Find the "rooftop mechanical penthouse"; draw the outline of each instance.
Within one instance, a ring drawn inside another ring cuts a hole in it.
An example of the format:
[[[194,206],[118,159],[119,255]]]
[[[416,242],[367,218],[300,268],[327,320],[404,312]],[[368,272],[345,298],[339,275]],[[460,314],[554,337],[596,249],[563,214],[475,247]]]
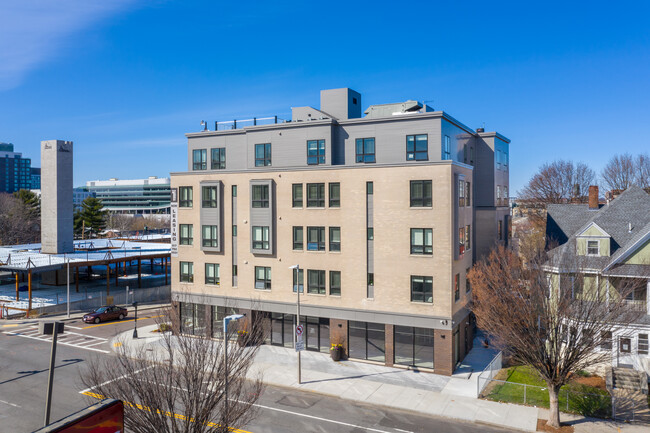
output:
[[[361,94],[345,88],[321,91],[321,108],[293,107],[291,120],[282,121],[276,117],[215,123],[215,129],[188,134],[188,171],[171,175],[172,196],[177,199],[177,254],[173,259],[172,293],[186,333],[219,336],[221,318],[234,312],[247,313],[247,319],[260,314],[269,326],[268,344],[292,347],[295,318],[296,290],[301,290],[301,323],[306,325],[306,349],[328,353],[331,343],[342,343],[346,358],[407,367],[449,375],[471,348],[475,323],[467,308],[472,291],[465,277],[472,264],[497,243],[507,243],[509,170],[509,140],[496,132],[475,131],[444,112],[414,101],[370,106],[363,112]],[[294,265],[301,267],[298,273],[288,267]]]

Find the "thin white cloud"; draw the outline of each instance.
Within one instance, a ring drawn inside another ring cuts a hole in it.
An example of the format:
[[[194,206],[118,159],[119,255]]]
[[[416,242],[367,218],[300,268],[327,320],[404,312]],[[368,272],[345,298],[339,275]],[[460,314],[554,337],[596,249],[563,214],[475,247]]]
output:
[[[29,71],[34,69],[44,62],[57,56],[70,37],[134,3],[136,0],[55,0],[0,0],[0,91],[18,86]]]

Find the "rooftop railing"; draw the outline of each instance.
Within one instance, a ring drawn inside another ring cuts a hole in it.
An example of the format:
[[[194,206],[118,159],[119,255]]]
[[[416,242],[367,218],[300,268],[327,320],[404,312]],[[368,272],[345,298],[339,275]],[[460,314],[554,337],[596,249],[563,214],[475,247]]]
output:
[[[281,123],[285,123],[288,121],[277,116],[273,116],[271,117],[266,117],[247,119],[240,120],[222,121],[215,121],[215,131],[220,131],[240,129],[247,127],[254,126],[276,124]],[[205,124],[205,130],[207,130],[207,124]]]

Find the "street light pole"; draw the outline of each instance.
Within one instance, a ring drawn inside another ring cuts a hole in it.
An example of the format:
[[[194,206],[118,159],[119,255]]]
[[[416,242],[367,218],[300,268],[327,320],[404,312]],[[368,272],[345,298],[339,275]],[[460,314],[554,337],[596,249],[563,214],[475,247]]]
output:
[[[70,316],[70,259],[68,256],[67,263],[67,317],[69,320]]]
[[[300,269],[299,265],[295,265],[290,267],[290,269],[293,269],[296,274],[295,276],[296,278],[297,306],[296,327],[294,330],[294,345],[297,345],[298,341],[297,336],[297,329],[300,324],[300,288],[299,273]],[[297,372],[298,384],[301,384],[301,351],[297,350]]]
[[[137,326],[137,312],[138,302],[136,301],[132,304],[135,309],[134,326],[133,337],[131,338],[135,339],[138,339]]]
[[[229,375],[228,368],[228,334],[227,330],[229,322],[239,320],[245,316],[241,314],[235,314],[227,316],[223,319],[223,324],[224,332],[223,330],[224,340],[224,374],[225,410],[224,412],[225,416],[225,422],[229,424],[228,399],[228,379]]]

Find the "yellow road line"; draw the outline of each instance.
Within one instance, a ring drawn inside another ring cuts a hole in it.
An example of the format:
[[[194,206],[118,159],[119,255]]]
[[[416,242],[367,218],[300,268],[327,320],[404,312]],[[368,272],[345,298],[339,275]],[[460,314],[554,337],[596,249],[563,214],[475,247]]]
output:
[[[119,347],[123,345],[123,343],[121,342],[117,342],[112,345],[115,347]]]
[[[21,325],[19,324],[5,324],[7,325],[2,325],[2,328],[15,327],[17,327]]]
[[[125,323],[135,321],[135,319],[127,319],[129,320],[124,320],[118,321],[120,320],[111,321],[94,325],[86,326],[81,329],[88,329],[97,327],[110,325],[112,324]],[[149,316],[137,319],[139,320],[143,320],[153,318],[163,317],[163,315],[159,315],[155,316]]]
[[[134,404],[129,402],[123,401],[124,406],[134,407],[141,410],[151,411],[151,409],[145,406],[138,404]],[[185,415],[170,412],[168,411],[164,411],[164,416],[172,417],[183,420],[187,419]],[[88,391],[85,392],[82,392],[82,396],[83,395],[89,396],[98,399],[105,399],[105,396],[95,393]],[[253,433],[245,430],[238,429],[233,429],[232,432],[237,433]],[[216,427],[219,425],[216,423],[210,422],[206,424],[211,427]],[[157,410],[158,413],[162,413],[163,411]]]

